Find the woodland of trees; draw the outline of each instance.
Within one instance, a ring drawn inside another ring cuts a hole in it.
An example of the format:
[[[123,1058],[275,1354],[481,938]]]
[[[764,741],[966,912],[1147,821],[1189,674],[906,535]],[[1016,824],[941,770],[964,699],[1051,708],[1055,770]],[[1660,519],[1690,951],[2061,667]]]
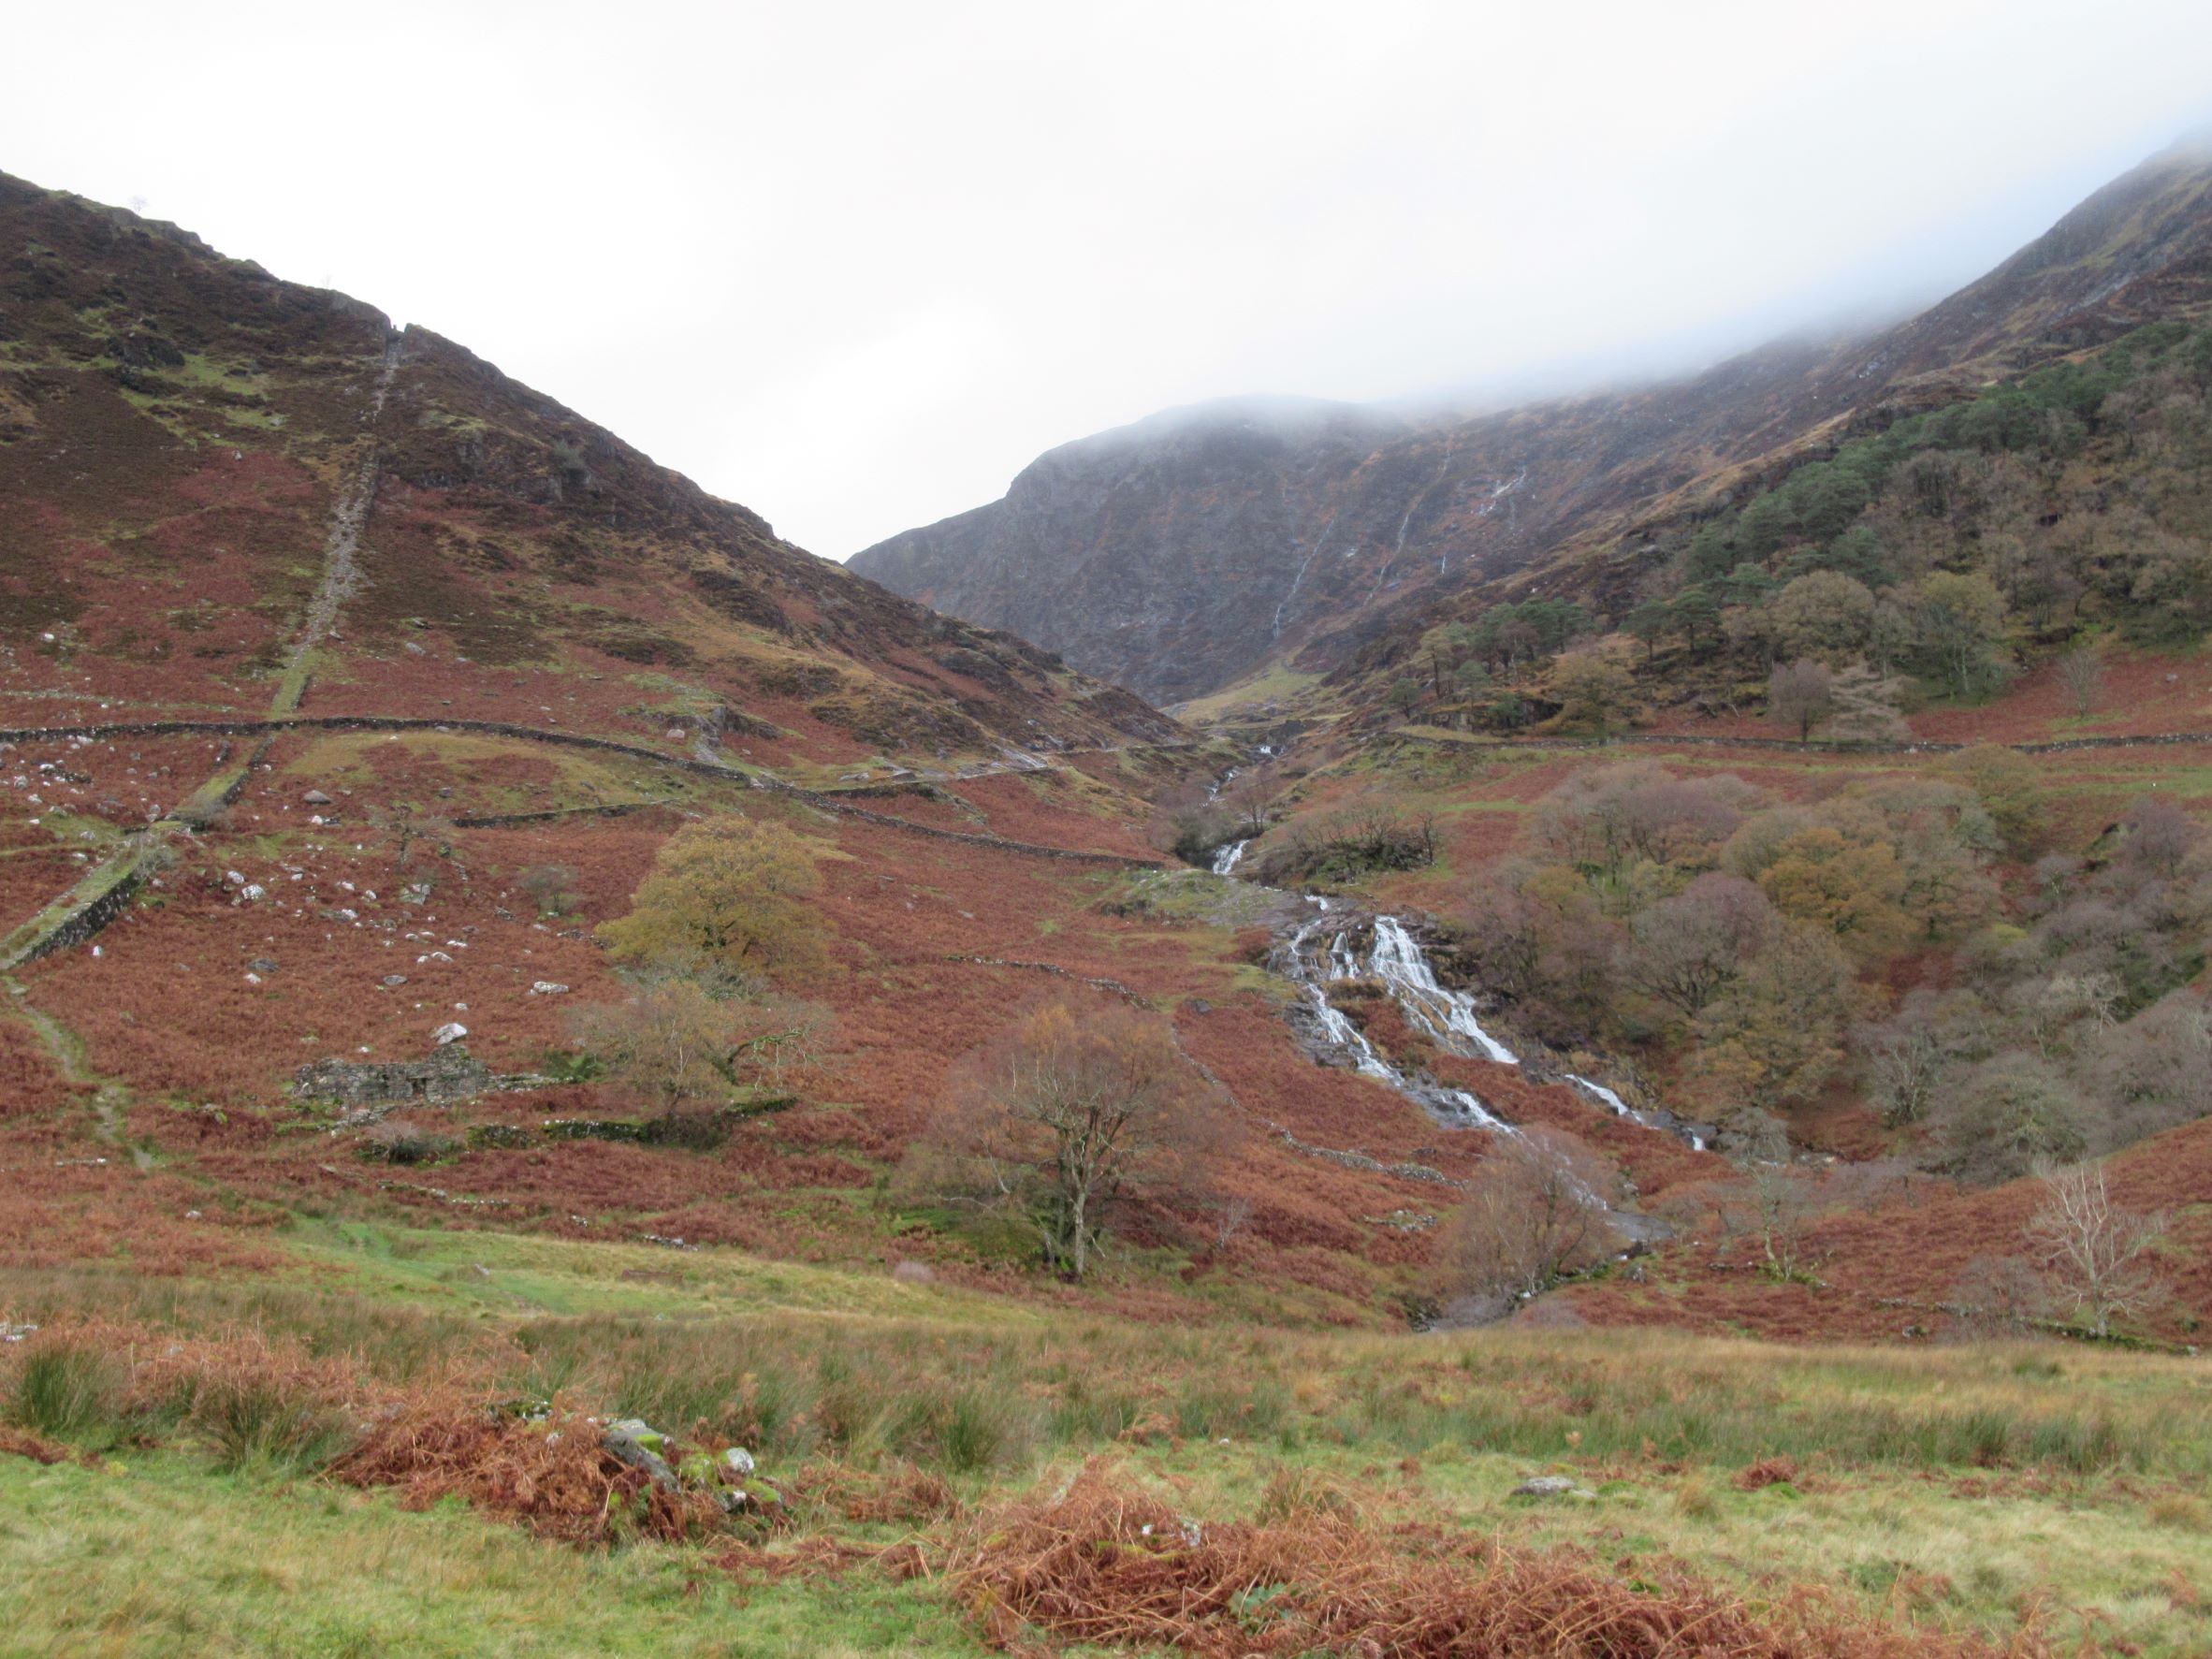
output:
[[[1972,700],[1999,689],[2027,659],[2062,653],[2104,631],[2146,647],[2185,645],[2212,628],[2212,331],[2164,322],[2142,328],[2087,361],[2063,363],[1842,445],[1830,459],[1799,466],[1776,485],[1663,542],[1636,602],[1617,615],[1594,616],[1566,600],[1533,599],[1432,628],[1398,669],[1387,699],[1399,714],[1509,732],[1542,712],[1571,727],[1607,727],[1634,706],[1637,675],[1683,676],[1753,689],[1786,667],[1800,671],[1775,688],[1779,725],[1799,735],[1881,737],[1895,735],[1898,708],[1930,695]],[[2078,655],[2067,686],[2081,714],[2095,704],[2094,657]],[[1636,649],[1608,651],[1593,643],[1611,629],[1629,635]]]
[[[2212,1112],[2212,1012],[2189,984],[2203,968],[2212,908],[2212,849],[2200,826],[2169,801],[2144,799],[2083,857],[2048,851],[2030,764],[1991,748],[1951,756],[1928,776],[1856,784],[1815,804],[1773,799],[1733,775],[1676,777],[1652,762],[1594,768],[1571,778],[1541,804],[1529,853],[1493,866],[1452,920],[1461,970],[1511,1005],[1520,1025],[1554,1044],[1638,1053],[1667,1072],[1670,1105],[1721,1125],[1723,1151],[1783,1145],[1789,1114],[1844,1084],[1873,1103],[1925,1166],[1969,1181],[1994,1181],[2113,1149]],[[2009,899],[1997,878],[2000,860],[2016,874]]]

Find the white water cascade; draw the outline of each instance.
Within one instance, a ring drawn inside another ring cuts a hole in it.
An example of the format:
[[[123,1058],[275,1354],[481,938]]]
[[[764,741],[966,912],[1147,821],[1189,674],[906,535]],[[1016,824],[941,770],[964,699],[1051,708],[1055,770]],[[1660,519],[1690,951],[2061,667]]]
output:
[[[1484,1030],[1475,1016],[1472,997],[1465,993],[1448,990],[1441,985],[1420,947],[1396,917],[1384,915],[1375,917],[1370,970],[1386,983],[1407,1016],[1431,1036],[1456,1049],[1472,1042],[1477,1055],[1500,1065],[1519,1065],[1518,1056]]]
[[[1321,913],[1297,929],[1288,943],[1288,972],[1312,1007],[1319,1035],[1348,1056],[1359,1072],[1389,1085],[1424,1108],[1442,1122],[1457,1127],[1480,1128],[1506,1133],[1517,1133],[1470,1092],[1409,1078],[1385,1061],[1357,1026],[1330,1002],[1323,982],[1315,977],[1308,961],[1308,942],[1329,921],[1329,900],[1317,895],[1307,896]],[[1329,981],[1361,977],[1361,964],[1346,932],[1341,930],[1331,937],[1327,954]],[[1410,1018],[1425,1020],[1379,965],[1373,971],[1388,984]],[[1437,987],[1438,997],[1449,996]]]
[[[1226,876],[1231,873],[1250,844],[1248,839],[1227,844],[1216,850],[1210,872],[1217,876]]]
[[[1676,1134],[1687,1143],[1694,1152],[1707,1150],[1704,1138],[1694,1128],[1672,1120],[1670,1116],[1655,1116],[1629,1106],[1617,1092],[1607,1086],[1574,1073],[1563,1073],[1566,1081],[1618,1115],[1645,1128]]]

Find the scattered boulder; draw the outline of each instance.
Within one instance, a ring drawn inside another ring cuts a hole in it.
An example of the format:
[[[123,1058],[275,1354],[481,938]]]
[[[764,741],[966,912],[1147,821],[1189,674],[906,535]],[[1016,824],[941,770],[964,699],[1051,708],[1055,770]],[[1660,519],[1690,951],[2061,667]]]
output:
[[[333,797],[319,789],[310,789],[300,798],[303,804],[313,806],[326,806],[334,804]]]
[[[1525,1480],[1511,1491],[1510,1496],[1541,1499],[1550,1499],[1564,1497],[1594,1498],[1595,1493],[1578,1486],[1572,1477],[1562,1476],[1539,1476]]]
[[[329,1058],[303,1066],[295,1073],[294,1093],[302,1099],[331,1099],[351,1107],[393,1101],[444,1101],[467,1099],[497,1088],[501,1082],[461,1044],[444,1044],[432,1055],[418,1061],[376,1062]]]
[[[607,1427],[602,1444],[617,1460],[646,1474],[653,1483],[672,1492],[680,1490],[679,1478],[662,1455],[666,1444],[665,1437],[638,1419],[624,1419]]]
[[[567,994],[571,988],[566,984],[559,982],[541,980],[532,983],[529,994],[535,996],[555,996]]]
[[[440,1047],[447,1046],[468,1036],[469,1028],[458,1022],[449,1022],[436,1028],[432,1034],[433,1041]]]
[[[251,971],[264,975],[271,974],[277,971],[279,965],[274,959],[264,957],[256,957],[249,962],[248,967]]]

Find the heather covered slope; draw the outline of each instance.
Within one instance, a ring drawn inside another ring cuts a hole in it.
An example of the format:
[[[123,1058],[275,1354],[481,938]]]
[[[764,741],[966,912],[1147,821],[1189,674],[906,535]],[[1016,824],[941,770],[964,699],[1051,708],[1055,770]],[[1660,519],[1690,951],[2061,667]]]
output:
[[[2109,340],[2145,321],[2194,315],[2212,296],[2212,226],[2205,153],[2186,146],[2154,158],[2083,203],[2045,236],[1957,296],[1868,341],[1780,342],[1681,382],[1459,419],[1405,421],[1348,408],[1230,404],[1177,413],[1055,450],[1025,471],[1001,502],[890,540],[855,557],[852,567],[963,617],[1019,630],[1086,667],[1166,702],[1201,697],[1280,662],[1326,671],[1384,634],[1406,633],[1538,573],[1544,591],[1574,598],[1619,574],[1582,556],[1653,513],[1756,480],[1804,446],[1959,398],[1979,384]]]
[[[759,737],[759,757],[822,764],[997,760],[1010,748],[1096,747],[1176,736],[1171,725],[1123,693],[1084,681],[1023,643],[942,619],[784,543],[753,513],[709,497],[586,421],[425,329],[395,334],[372,309],[219,256],[187,234],[7,179],[0,182],[0,233],[16,251],[0,281],[0,591],[11,645],[0,688],[11,725],[78,722],[126,706],[139,719],[298,707],[312,713],[430,712],[519,720],[633,739],[659,739],[672,725]]]

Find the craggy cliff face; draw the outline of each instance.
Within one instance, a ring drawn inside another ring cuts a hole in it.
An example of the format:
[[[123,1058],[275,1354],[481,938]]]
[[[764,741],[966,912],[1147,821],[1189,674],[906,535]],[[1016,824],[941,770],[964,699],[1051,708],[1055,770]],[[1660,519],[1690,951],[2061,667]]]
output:
[[[1636,575],[1633,537],[1623,559],[1579,559],[1652,518],[1696,509],[1811,445],[1958,396],[1968,387],[2212,299],[2212,160],[2180,149],[2155,158],[2088,199],[2042,238],[1961,293],[1870,341],[1777,343],[1681,382],[1466,418],[1409,420],[1348,405],[1283,400],[1233,401],[1171,413],[1051,450],[1021,473],[1001,501],[887,540],[853,558],[851,568],[954,616],[1014,632],[1163,704],[1203,695],[1279,660],[1319,671],[1344,665],[1366,641],[1409,627],[1488,586],[1497,598],[1524,597],[1524,586],[1605,595]]]

